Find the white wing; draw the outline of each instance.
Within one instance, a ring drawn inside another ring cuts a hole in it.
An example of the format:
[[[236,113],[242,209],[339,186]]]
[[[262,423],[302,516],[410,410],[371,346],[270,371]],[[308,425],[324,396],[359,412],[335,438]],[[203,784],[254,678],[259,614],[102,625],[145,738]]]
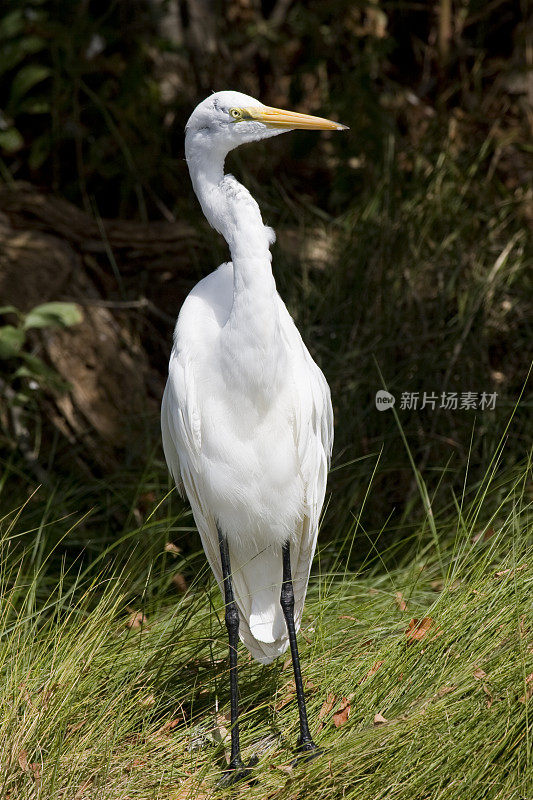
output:
[[[319,518],[324,498],[333,437],[333,418],[329,388],[322,373],[309,354],[282,300],[278,297],[281,329],[289,361],[289,372],[293,382],[291,395],[294,414],[294,440],[305,491],[305,499],[299,528],[291,546],[291,559],[295,597],[295,623],[299,629],[311,564],[316,544]],[[188,496],[207,558],[223,594],[223,585],[216,522],[212,512],[203,501],[201,404],[198,399],[194,360],[187,348],[187,336],[177,336],[169,367],[169,376],[163,399],[161,423],[165,457],[180,493]],[[281,555],[270,550],[243,562],[241,554],[232,550],[230,544],[234,594],[240,614],[239,636],[253,656],[262,663],[269,663],[288,647],[288,639],[279,601],[281,578]],[[195,298],[209,299],[219,326],[224,324],[225,308],[229,314],[232,301],[232,265],[224,265],[193,289]],[[250,624],[258,632],[258,625],[275,633],[259,640],[251,633]],[[265,574],[271,581],[271,587],[257,592],[258,587],[265,584]],[[258,624],[257,610],[261,605],[264,609]]]
[[[295,438],[306,496],[301,527],[291,548],[291,561],[295,600],[295,622],[298,631],[301,620],[310,570],[316,546],[319,521],[324,499],[333,443],[333,413],[329,387],[323,373],[312,358],[281,298],[279,302],[281,327],[288,349],[294,383],[295,407]]]

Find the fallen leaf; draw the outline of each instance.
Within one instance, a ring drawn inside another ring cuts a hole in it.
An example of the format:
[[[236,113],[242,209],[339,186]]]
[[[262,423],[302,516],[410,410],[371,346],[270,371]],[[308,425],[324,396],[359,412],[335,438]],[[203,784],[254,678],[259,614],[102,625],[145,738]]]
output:
[[[445,581],[442,579],[435,579],[430,582],[430,585],[434,591],[441,591],[445,588]],[[460,586],[460,581],[456,579],[451,584],[446,587],[449,591],[453,591],[457,590]]]
[[[164,548],[165,552],[171,553],[171,554],[176,556],[180,554],[182,549],[178,547],[178,546],[171,542],[167,542]]]
[[[36,784],[39,785],[41,781],[41,764],[36,762],[32,762],[29,766],[31,771],[31,774]]]
[[[151,693],[139,699],[140,705],[144,707],[152,707],[155,703],[156,702],[155,697],[153,693]]]
[[[344,620],[342,619],[353,621],[358,623],[361,621],[360,620],[352,616],[348,615],[341,615],[337,618],[342,620]]]
[[[402,593],[400,592],[396,592],[395,599],[396,604],[398,608],[401,612],[404,612],[407,608],[407,604],[403,597]]]
[[[60,683],[54,682],[45,689],[47,690],[42,690],[42,697],[43,709],[45,710],[48,708],[49,702],[55,693],[60,687]]]
[[[449,693],[453,691],[456,687],[455,685],[445,685],[441,687],[440,687],[437,693],[437,696],[440,697],[444,696]]]
[[[383,662],[381,659],[380,661],[376,661],[370,669],[366,674],[359,682],[360,684],[364,682],[368,677],[370,677],[378,671],[381,666],[382,666]]]
[[[124,766],[124,771],[128,773],[138,769],[144,768],[148,762],[144,759],[139,758],[135,758],[132,762]]]
[[[427,634],[433,623],[432,617],[425,617],[421,620],[414,618],[410,620],[409,625],[405,633],[407,638],[410,643],[422,640]]]
[[[18,761],[19,765],[24,772],[29,775],[33,778],[36,784],[40,784],[41,772],[41,765],[36,762],[28,763],[26,750],[20,750],[18,757]]]
[[[177,718],[169,720],[160,727],[160,728],[155,731],[155,736],[167,735],[183,721],[182,719]]]
[[[187,582],[184,576],[180,573],[176,573],[172,578],[173,583],[178,592],[183,593],[187,592],[188,587]]]
[[[379,592],[378,590],[374,588],[370,588],[368,591],[368,594],[371,595],[375,595],[379,594]]]
[[[519,698],[519,702],[523,703],[525,704],[533,695],[533,673],[526,677],[525,681],[526,685],[526,692],[523,696]]]
[[[343,697],[341,701],[341,705],[339,709],[334,713],[332,718],[334,724],[336,728],[339,728],[346,723],[350,715],[351,709],[350,701],[348,697]]]
[[[146,616],[142,612],[138,611],[133,611],[130,616],[126,622],[126,627],[133,630],[148,629],[147,623],[148,621]]]
[[[486,541],[494,536],[495,532],[493,527],[489,527],[483,531],[479,532],[472,537],[472,543],[476,543],[480,540]]]
[[[295,684],[294,679],[291,679],[281,690],[282,697],[276,702],[274,707],[275,711],[279,711],[287,705],[293,700],[296,695],[296,688]]]
[[[336,701],[336,695],[332,693],[328,693],[327,697],[322,706],[319,712],[318,716],[319,720],[323,719],[326,716],[332,711]]]
[[[375,714],[373,722],[374,726],[377,726],[388,723],[388,720],[380,713],[376,713],[378,714]]]
[[[482,669],[481,668],[477,668],[474,672],[473,674],[476,679],[481,680],[482,680],[487,677],[487,673]]]
[[[495,575],[497,577],[502,577],[507,576],[511,577],[514,576],[515,572],[526,570],[528,566],[527,564],[523,564],[516,568],[517,569],[510,568],[496,572]]]
[[[143,493],[139,496],[139,500],[145,503],[154,503],[156,500],[156,495],[154,491],[148,491]]]
[[[86,724],[87,720],[85,719],[81,721],[67,726],[67,732],[69,735],[79,730]]]
[[[289,775],[293,772],[293,768],[291,764],[287,765],[276,765],[276,769],[284,773]]]

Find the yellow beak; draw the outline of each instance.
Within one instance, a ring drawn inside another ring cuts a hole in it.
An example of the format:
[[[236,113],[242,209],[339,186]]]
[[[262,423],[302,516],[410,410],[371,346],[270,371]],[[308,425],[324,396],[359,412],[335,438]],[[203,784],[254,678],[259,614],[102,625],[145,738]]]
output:
[[[333,130],[345,130],[349,127],[334,121],[301,113],[288,111],[271,107],[262,106],[242,109],[244,118],[252,119],[261,122],[270,127],[286,129]]]

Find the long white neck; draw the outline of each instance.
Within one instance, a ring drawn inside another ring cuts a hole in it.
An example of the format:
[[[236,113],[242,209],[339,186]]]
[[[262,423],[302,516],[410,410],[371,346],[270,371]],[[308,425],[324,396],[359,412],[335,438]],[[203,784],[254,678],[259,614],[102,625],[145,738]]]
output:
[[[273,230],[264,225],[258,205],[246,188],[231,175],[224,175],[224,162],[227,152],[186,136],[185,151],[193,186],[208,222],[226,238],[232,257],[234,282],[233,305],[224,333],[229,340],[233,334],[239,342],[239,352],[246,348],[253,351],[261,363],[261,375],[265,381],[272,380],[265,368],[265,361],[276,357],[280,339],[278,302],[275,283],[271,267],[271,255],[269,247],[274,240]]]
[[[239,183],[232,175],[224,175],[224,163],[227,151],[186,136],[185,152],[193,186],[208,222],[226,238],[234,263],[239,262],[236,270],[246,272],[245,260],[267,259],[270,268],[270,255],[269,246],[272,242],[273,234],[272,230],[264,226],[258,205],[246,188]]]

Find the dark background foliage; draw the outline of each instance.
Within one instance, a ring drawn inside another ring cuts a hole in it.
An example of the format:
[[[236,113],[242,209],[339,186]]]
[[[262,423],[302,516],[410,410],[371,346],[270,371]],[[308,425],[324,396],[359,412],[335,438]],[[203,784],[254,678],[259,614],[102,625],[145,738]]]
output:
[[[336,414],[336,440],[329,531],[337,530],[360,511],[378,456],[379,462],[363,516],[370,537],[392,518],[398,527],[413,517],[420,499],[404,443],[391,412],[377,413],[373,397],[384,381],[397,398],[398,415],[415,462],[430,487],[435,509],[449,507],[463,486],[467,464],[473,487],[488,468],[503,435],[502,465],[520,463],[530,442],[530,402],[523,399],[507,432],[532,360],[531,267],[528,232],[531,224],[531,26],[524,0],[406,2],[379,0],[296,2],[169,0],[97,2],[14,2],[4,4],[0,21],[1,244],[0,299],[27,312],[38,300],[74,300],[85,308],[85,326],[53,334],[43,330],[28,337],[28,350],[72,385],[69,392],[20,373],[4,358],[0,442],[15,494],[44,481],[48,491],[68,484],[68,503],[94,507],[111,530],[125,523],[132,509],[142,517],[163,493],[166,479],[159,446],[157,416],[175,316],[193,282],[226,258],[224,243],[208,231],[192,193],[183,156],[183,127],[194,105],[211,91],[230,87],[257,96],[266,103],[337,118],[351,127],[347,135],[294,134],[232,153],[228,165],[258,198],[266,220],[279,232],[273,266],[280,291],[331,384]],[[444,392],[498,392],[495,411],[399,410],[401,392]]]

